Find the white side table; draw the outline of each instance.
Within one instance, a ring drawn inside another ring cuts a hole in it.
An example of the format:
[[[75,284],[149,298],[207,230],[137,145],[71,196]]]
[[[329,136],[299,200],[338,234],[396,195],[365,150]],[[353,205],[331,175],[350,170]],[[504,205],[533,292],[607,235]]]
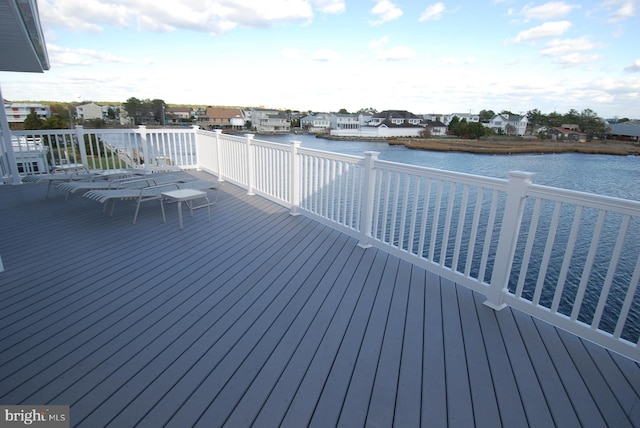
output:
[[[178,203],[178,213],[180,229],[183,229],[182,202],[186,202],[188,207],[189,207],[191,216],[193,216],[193,200],[202,198],[206,200],[206,206],[208,210],[208,218],[210,222],[210,206],[206,191],[202,191],[190,189],[180,189],[166,192],[162,192],[161,204],[163,204],[163,199],[175,201]],[[163,212],[164,214],[164,209],[162,206]]]

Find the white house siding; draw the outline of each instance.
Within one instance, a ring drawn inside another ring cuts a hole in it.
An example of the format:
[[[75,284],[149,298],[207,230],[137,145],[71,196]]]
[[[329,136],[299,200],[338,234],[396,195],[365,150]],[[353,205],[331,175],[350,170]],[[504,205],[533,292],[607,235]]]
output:
[[[366,138],[382,138],[405,137],[416,137],[420,136],[420,132],[425,129],[421,127],[410,127],[406,128],[400,127],[394,127],[390,128],[385,126],[376,127],[372,126],[362,126],[359,130],[351,129],[332,129],[330,134],[334,136],[351,137],[355,138],[359,137]]]

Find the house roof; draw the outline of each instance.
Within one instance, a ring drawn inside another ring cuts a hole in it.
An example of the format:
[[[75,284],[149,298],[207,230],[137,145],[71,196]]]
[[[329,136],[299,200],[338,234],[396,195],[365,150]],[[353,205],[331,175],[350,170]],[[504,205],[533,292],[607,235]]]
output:
[[[243,116],[241,109],[237,108],[220,108],[208,107],[206,110],[206,116],[210,118],[221,119],[242,118]]]
[[[561,133],[569,135],[585,135],[587,134],[574,129],[563,127],[555,127],[551,129],[548,131],[552,131],[555,130]]]
[[[44,37],[40,22],[36,0],[0,0],[0,41],[0,71],[31,72],[42,72],[50,68]]]
[[[615,124],[608,125],[612,129],[608,133],[612,135],[619,135],[635,137],[640,137],[640,121],[631,121]]]
[[[191,113],[192,109],[188,107],[170,107],[166,109],[166,112],[176,113],[178,112]]]
[[[396,118],[411,119],[419,119],[421,118],[412,113],[405,110],[386,110],[375,114],[371,117],[375,118],[379,118],[392,119]]]

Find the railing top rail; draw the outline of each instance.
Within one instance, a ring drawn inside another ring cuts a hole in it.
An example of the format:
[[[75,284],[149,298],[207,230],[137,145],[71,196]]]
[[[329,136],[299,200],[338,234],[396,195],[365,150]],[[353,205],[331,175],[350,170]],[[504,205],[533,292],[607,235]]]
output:
[[[531,184],[527,191],[527,196],[555,201],[564,202],[575,205],[608,210],[613,210],[635,216],[640,216],[640,201],[631,200],[608,196],[554,187],[536,184]]]
[[[362,156],[343,154],[332,152],[315,149],[300,147],[299,152],[300,154],[314,156],[321,156],[333,160],[342,161],[346,161],[350,163],[363,163],[365,158]]]
[[[477,175],[433,168],[399,163],[390,161],[380,160],[376,160],[374,166],[377,168],[383,168],[390,171],[406,173],[414,175],[428,175],[429,177],[459,183],[473,185],[481,185],[498,190],[505,190],[508,180]]]
[[[42,135],[69,134],[75,134],[75,129],[43,129],[39,130],[11,130],[12,135],[17,136]]]

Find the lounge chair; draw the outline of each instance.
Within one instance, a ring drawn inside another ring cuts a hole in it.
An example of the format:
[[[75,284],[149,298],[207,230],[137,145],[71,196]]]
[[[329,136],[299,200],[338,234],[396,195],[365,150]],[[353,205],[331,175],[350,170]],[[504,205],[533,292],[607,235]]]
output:
[[[60,183],[57,188],[67,192],[66,199],[73,193],[80,191],[117,189],[118,188],[125,187],[129,184],[133,184],[133,187],[138,187],[137,182],[141,179],[140,183],[145,187],[163,184],[192,180],[193,178],[187,174],[181,173],[160,173],[156,174],[132,173],[127,173],[120,176],[112,176],[110,179],[98,181],[68,182]]]
[[[160,200],[163,217],[165,221],[164,208],[161,199],[163,198],[162,193],[170,190],[177,189],[216,190],[216,199],[209,204],[214,204],[217,200],[219,193],[216,182],[205,180],[196,180],[181,182],[166,183],[157,185],[145,185],[153,181],[149,179],[143,179],[127,183],[127,187],[123,187],[118,189],[102,189],[88,190],[82,197],[104,204],[103,211],[106,211],[108,202],[112,202],[110,216],[114,212],[116,201],[121,200],[131,200],[136,201],[136,207],[133,222],[135,225],[141,202],[156,200]]]
[[[36,175],[28,175],[22,178],[22,183],[31,182],[48,182],[47,190],[45,196],[48,197],[52,184],[68,184],[73,183],[73,185],[87,186],[92,182],[101,183],[97,186],[103,186],[111,180],[125,179],[130,178],[144,174],[144,170],[136,169],[95,170],[90,170],[85,168],[81,170],[79,169],[73,172],[56,173]],[[67,199],[69,195],[67,192]]]
[[[27,175],[21,178],[22,183],[35,182],[35,183],[44,182],[48,182],[48,184],[45,196],[47,199],[48,197],[51,185],[55,183],[59,183],[75,181],[90,181],[98,174],[85,169],[84,171],[78,171],[70,173],[57,173],[45,174]]]

